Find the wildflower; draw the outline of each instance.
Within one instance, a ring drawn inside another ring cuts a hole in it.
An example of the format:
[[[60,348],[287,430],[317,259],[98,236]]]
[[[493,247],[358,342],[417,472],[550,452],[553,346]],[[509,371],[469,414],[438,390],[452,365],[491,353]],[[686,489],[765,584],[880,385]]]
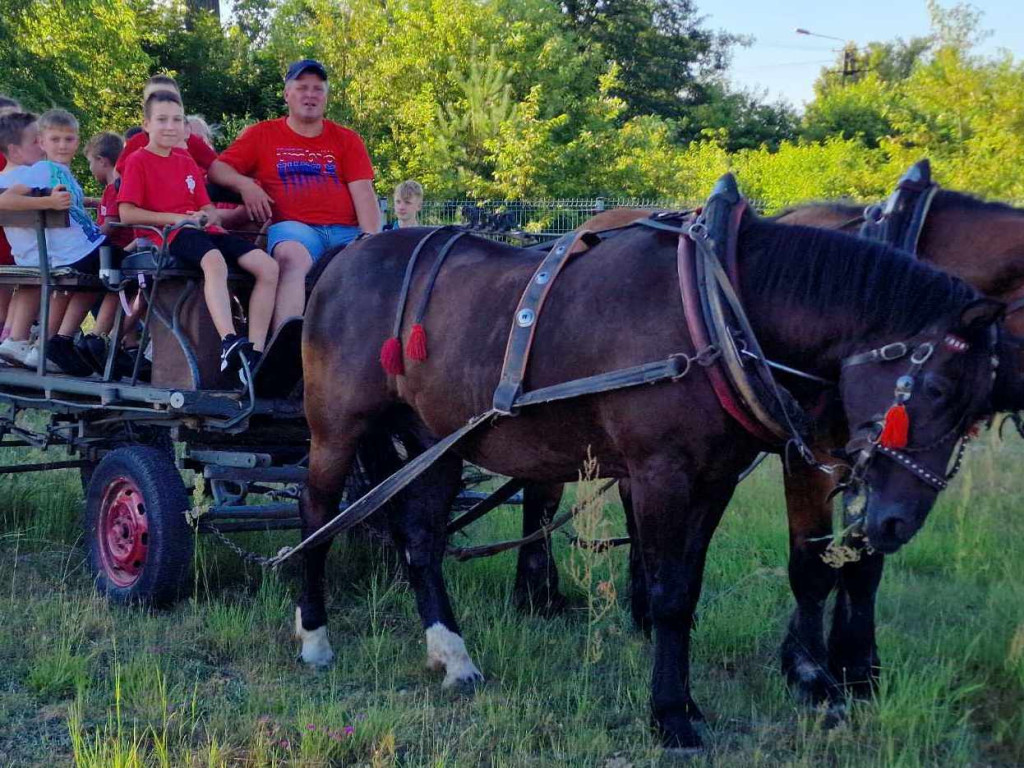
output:
[[[311,732],[315,732],[317,730],[317,726],[313,723],[309,723],[308,725],[307,723],[307,730]]]
[[[343,738],[343,734],[338,731],[331,731],[329,736],[332,740],[340,742]]]
[[[343,730],[346,736],[351,735],[354,733],[354,727],[350,725],[346,725]]]
[[[290,748],[290,741],[287,739],[281,739],[278,743],[281,748],[286,750]]]

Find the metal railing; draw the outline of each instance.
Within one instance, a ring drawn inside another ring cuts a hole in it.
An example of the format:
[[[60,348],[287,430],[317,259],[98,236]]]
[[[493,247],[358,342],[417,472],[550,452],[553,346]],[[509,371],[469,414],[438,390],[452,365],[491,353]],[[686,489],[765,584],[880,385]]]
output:
[[[577,228],[595,214],[618,207],[628,207],[650,209],[675,209],[693,207],[679,201],[664,199],[622,198],[599,198],[544,199],[538,200],[474,200],[466,199],[425,201],[419,217],[421,224],[431,226],[461,224],[484,233],[510,239],[546,238],[559,235]],[[384,216],[390,218],[383,201]]]

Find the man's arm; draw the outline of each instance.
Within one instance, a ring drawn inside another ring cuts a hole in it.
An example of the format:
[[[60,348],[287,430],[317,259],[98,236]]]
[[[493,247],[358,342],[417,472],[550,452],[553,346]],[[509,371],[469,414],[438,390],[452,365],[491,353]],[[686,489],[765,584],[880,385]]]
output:
[[[60,185],[54,187],[48,196],[31,196],[29,187],[21,184],[16,184],[0,192],[0,210],[9,211],[58,210],[68,210],[71,206],[71,196],[64,186]]]
[[[273,200],[253,179],[240,173],[227,163],[216,159],[211,165],[208,172],[209,179],[215,183],[233,190],[240,194],[251,219],[255,221],[261,222],[271,217]]]
[[[354,206],[359,226],[366,233],[375,234],[381,231],[381,221],[380,210],[373,184],[371,180],[357,180],[347,184]]]

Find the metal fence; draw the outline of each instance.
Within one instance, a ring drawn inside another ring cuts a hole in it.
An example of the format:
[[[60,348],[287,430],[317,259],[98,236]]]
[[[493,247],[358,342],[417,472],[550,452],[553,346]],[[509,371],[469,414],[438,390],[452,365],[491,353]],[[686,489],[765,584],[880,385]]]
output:
[[[672,209],[690,207],[678,201],[662,199],[620,198],[600,198],[545,199],[541,200],[457,200],[425,201],[419,218],[422,224],[432,226],[451,224],[461,224],[486,234],[494,235],[504,239],[523,241],[556,236],[575,229],[596,213],[618,207],[629,207],[651,209]]]

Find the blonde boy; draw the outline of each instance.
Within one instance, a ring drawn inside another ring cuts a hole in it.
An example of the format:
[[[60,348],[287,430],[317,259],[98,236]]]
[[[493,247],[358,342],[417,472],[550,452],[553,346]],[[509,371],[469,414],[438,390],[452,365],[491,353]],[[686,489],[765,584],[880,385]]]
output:
[[[422,208],[423,200],[423,188],[419,183],[413,180],[407,180],[396,186],[393,197],[396,220],[388,229],[395,229],[419,226],[418,214]]]

